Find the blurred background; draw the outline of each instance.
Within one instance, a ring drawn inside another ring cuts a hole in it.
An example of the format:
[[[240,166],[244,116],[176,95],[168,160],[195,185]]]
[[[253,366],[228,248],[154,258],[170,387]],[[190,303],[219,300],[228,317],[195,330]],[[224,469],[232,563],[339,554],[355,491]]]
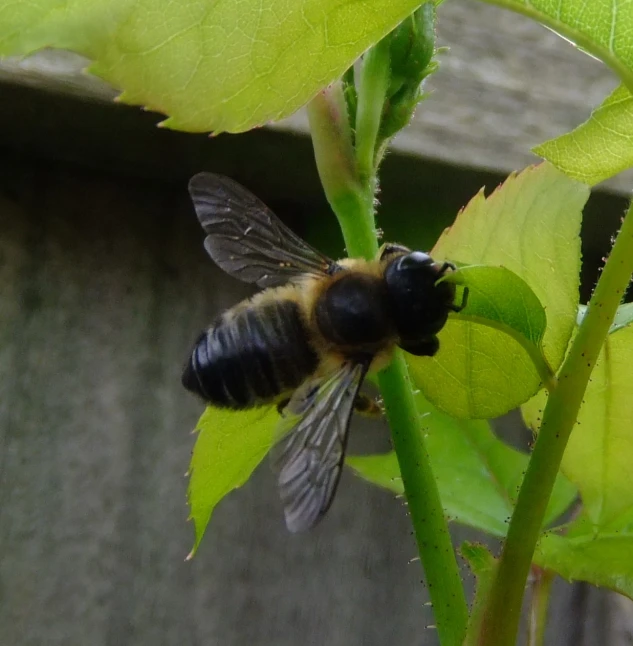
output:
[[[80,72],[85,62],[67,53],[45,52],[25,61],[8,60],[0,64],[0,381],[0,646],[162,646],[431,645],[437,643],[423,579],[403,502],[345,473],[335,502],[325,521],[309,535],[289,536],[285,529],[272,476],[264,463],[247,484],[220,503],[194,561],[184,562],[193,542],[193,528],[186,521],[186,472],[194,439],[191,433],[203,406],[180,387],[180,371],[197,334],[221,311],[249,293],[249,288],[221,273],[204,253],[202,235],[185,191],[189,176],[206,169],[230,175],[260,196],[298,233],[333,256],[344,254],[341,238],[320,189],[303,113],[271,128],[214,138],[156,129],[159,116],[112,103],[113,90]],[[399,137],[383,166],[379,224],[388,239],[426,250],[479,188],[493,189],[510,172],[535,161],[529,147],[578,125],[617,83],[609,71],[550,32],[521,17],[480,4],[455,1],[440,8],[440,42],[451,47],[428,86],[436,91],[419,109],[412,126]],[[547,643],[575,646],[633,644],[631,604],[618,596],[580,584],[556,583]],[[624,207],[632,176],[616,178],[592,195],[583,227],[583,300],[587,299]],[[353,425],[350,453],[387,451],[390,436],[385,422]],[[526,449],[529,439],[515,414],[495,423],[503,437]],[[455,527],[455,540],[482,537]],[[468,587],[473,580],[463,564]]]

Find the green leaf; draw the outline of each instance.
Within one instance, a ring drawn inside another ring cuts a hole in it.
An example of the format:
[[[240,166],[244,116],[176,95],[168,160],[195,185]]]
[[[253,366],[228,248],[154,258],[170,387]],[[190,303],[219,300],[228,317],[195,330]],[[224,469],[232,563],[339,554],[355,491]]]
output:
[[[337,78],[370,46],[380,40],[418,6],[421,0],[303,0],[289,3],[285,0],[202,2],[195,0],[109,0],[35,0],[31,2],[0,1],[0,55],[25,54],[49,46],[73,50],[95,60],[90,70],[124,91],[121,100],[171,115],[164,125],[176,129],[192,131],[240,132],[289,115],[315,96],[318,91]]]
[[[454,272],[446,274],[442,281],[452,282],[468,288],[468,297],[465,309],[454,315],[454,318],[487,324],[504,330],[509,334],[522,338],[524,342],[539,347],[545,333],[547,321],[545,312],[539,300],[527,283],[514,273],[503,267],[479,266],[474,265],[461,268]]]
[[[460,547],[460,553],[467,561],[471,570],[476,578],[475,594],[471,608],[469,623],[466,639],[463,646],[476,646],[479,633],[479,627],[483,618],[486,603],[496,570],[497,561],[484,545],[468,542],[464,542]]]
[[[443,507],[447,516],[456,521],[482,530],[499,537],[504,537],[515,499],[527,465],[528,456],[504,444],[493,433],[488,422],[456,420],[438,411],[419,394],[415,398],[420,412],[424,415],[422,432],[438,485]],[[366,480],[400,495],[404,492],[395,452],[381,455],[361,456],[349,456],[346,463]],[[559,478],[551,498],[546,519],[546,525],[559,516],[569,505],[576,495],[574,487],[563,478]]]
[[[580,265],[580,240],[579,235],[582,211],[590,192],[587,186],[571,180],[547,162],[512,175],[486,199],[481,192],[461,211],[452,227],[444,231],[433,250],[433,255],[442,258],[449,258],[464,264],[479,264],[503,266],[516,274],[530,286],[547,313],[547,329],[543,339],[544,352],[552,366],[556,368],[560,365],[575,323],[577,307]]]
[[[627,0],[567,0],[563,2],[559,0],[486,0],[487,2],[516,11],[539,21],[575,44],[603,61],[615,71],[629,88],[633,88],[633,48],[631,44],[630,30],[633,23],[633,5]]]
[[[195,528],[195,543],[192,555],[199,545],[214,508],[223,497],[246,482],[256,467],[263,459],[273,442],[275,428],[279,418],[275,406],[241,411],[236,411],[207,407],[200,419],[197,426],[199,432],[194,448],[190,466],[190,479],[188,491],[188,499]]]
[[[526,282],[505,267],[469,266],[447,274],[443,280],[454,282],[468,288],[467,307],[453,316],[448,331],[466,335],[466,341],[458,344],[462,352],[452,352],[439,357],[444,373],[460,383],[470,383],[473,387],[456,393],[442,381],[438,381],[436,370],[428,370],[428,358],[408,357],[411,374],[416,383],[434,404],[458,417],[471,418],[490,418],[502,414],[534,393],[541,379],[547,383],[552,378],[551,371],[541,352],[541,344],[547,324],[545,312],[538,299]],[[517,398],[516,382],[522,378],[534,384],[528,394]],[[471,333],[470,322],[490,326],[483,331],[479,325],[474,327],[474,337]],[[479,391],[481,375],[485,375],[484,392]],[[488,392],[503,393],[501,398],[491,398]],[[469,358],[463,355],[467,347],[473,353]],[[497,383],[493,385],[493,377],[497,377]]]
[[[593,185],[605,180],[633,166],[633,96],[625,86],[621,84],[591,115],[589,120],[572,131],[542,144],[533,149],[534,153],[543,157],[569,176],[588,185]]]
[[[594,585],[611,589],[633,598],[633,536],[630,530],[605,533],[585,533],[574,536],[563,536],[553,533],[548,533],[542,536],[537,547],[534,559],[538,565],[553,570],[569,581],[579,580],[588,582]]]
[[[390,84],[384,105],[376,149],[382,154],[387,146],[389,139],[409,123],[418,104],[424,97],[421,87],[422,81],[436,71],[439,65],[432,59],[435,53],[436,27],[436,5],[432,2],[426,2],[386,37],[390,43]]]
[[[631,385],[633,381],[633,325],[622,328],[608,336],[594,369],[584,397],[576,425],[573,430],[562,461],[561,469],[578,488],[587,514],[592,523],[599,528],[607,526],[619,517],[633,510],[633,488],[631,484],[631,465],[633,461],[633,416],[631,400]],[[540,425],[540,418],[545,402],[545,396],[539,395],[522,407],[525,420],[536,431]]]
[[[529,356],[544,383],[549,385],[554,375],[542,354],[541,345],[547,322],[545,312],[538,299],[527,283],[512,272],[502,267],[470,266],[448,274],[442,280],[457,283],[468,289],[467,306],[458,313],[452,314],[454,319],[485,325],[508,335],[519,343]],[[425,384],[425,374],[422,365],[418,380],[419,384]],[[474,369],[470,361],[464,367],[466,371]],[[476,380],[476,376],[465,375],[466,380]],[[432,384],[427,384],[425,390],[429,389]],[[411,364],[418,363],[412,358]]]
[[[582,209],[589,195],[589,188],[572,180],[549,164],[545,163],[512,176],[486,199],[480,191],[458,216],[453,226],[441,236],[432,252],[437,259],[448,259],[464,264],[481,264],[505,267],[527,283],[547,313],[547,326],[542,343],[543,353],[550,366],[556,371],[562,360],[576,320],[580,263],[580,242],[579,233]],[[432,402],[454,416],[477,418],[498,416],[526,401],[537,391],[541,380],[527,352],[513,338],[484,326],[451,319],[439,334],[441,350],[432,358],[408,358],[414,380]]]
[[[461,556],[466,559],[473,574],[478,578],[487,576],[495,569],[496,560],[489,551],[487,547],[481,544],[469,542],[464,542],[460,547]]]
[[[417,91],[421,82],[428,74],[428,69],[435,51],[435,39],[436,9],[433,2],[425,2],[393,31],[390,37],[391,83],[389,94],[391,98],[405,84],[410,84]]]
[[[407,356],[411,378],[429,400],[442,410],[457,418],[466,419],[488,419],[500,416],[532,397],[539,387],[541,380],[528,353],[514,338],[489,327],[450,318],[440,334],[440,351],[432,358]]]

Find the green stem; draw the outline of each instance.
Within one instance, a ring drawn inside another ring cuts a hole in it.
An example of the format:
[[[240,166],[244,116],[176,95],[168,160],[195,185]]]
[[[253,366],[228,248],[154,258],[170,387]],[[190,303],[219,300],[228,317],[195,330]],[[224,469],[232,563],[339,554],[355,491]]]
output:
[[[376,170],[376,144],[382,116],[385,97],[389,86],[390,76],[390,69],[389,38],[384,38],[367,52],[363,58],[358,87],[358,97],[356,123],[356,156],[360,180],[368,189],[369,194],[373,197],[375,192]]]
[[[374,258],[378,249],[373,212],[372,201],[359,180],[350,129],[344,92],[342,83],[337,81],[321,92],[308,104],[307,110],[318,172],[327,198],[339,221],[346,243],[353,242],[354,252],[348,247],[348,253],[369,259]]]
[[[551,570],[544,569],[537,566],[533,566],[532,571],[534,578],[531,585],[531,597],[529,614],[528,635],[528,646],[544,646],[545,633],[549,603],[552,585],[556,574]]]
[[[515,642],[520,615],[525,583],[543,523],[545,512],[568,439],[574,426],[591,373],[620,303],[633,273],[633,201],[624,219],[622,227],[603,270],[585,315],[560,372],[557,387],[549,396],[538,437],[520,490],[485,613],[478,642],[480,646],[512,646]]]
[[[435,615],[438,633],[443,646],[461,646],[465,634],[467,621],[467,609],[460,574],[434,476],[431,470],[421,431],[422,424],[418,413],[402,353],[398,351],[391,365],[378,376],[393,436],[394,447],[398,457],[410,513]],[[308,106],[308,110],[317,165],[327,198],[339,220],[350,257],[375,258],[378,248],[374,219],[373,200],[375,181],[375,169],[372,162],[364,172],[370,171],[370,176],[356,178],[349,170],[349,156],[343,124],[350,124],[346,116],[343,120],[341,109],[345,102],[340,87],[335,84],[315,98]],[[367,97],[359,90],[359,115],[361,102],[367,103]],[[357,156],[358,166],[362,157],[366,163],[369,157]],[[365,105],[365,118],[370,105]]]
[[[466,633],[468,614],[461,578],[444,513],[421,429],[422,425],[416,406],[403,353],[398,350],[389,366],[378,375],[378,380],[392,434],[393,445],[396,453],[421,561],[424,569],[441,645],[457,646],[462,644]]]
[[[357,104],[357,95],[355,83],[355,72],[354,65],[351,65],[343,76],[342,81],[343,92],[348,113],[349,124],[351,132],[352,145],[354,145],[356,124]]]

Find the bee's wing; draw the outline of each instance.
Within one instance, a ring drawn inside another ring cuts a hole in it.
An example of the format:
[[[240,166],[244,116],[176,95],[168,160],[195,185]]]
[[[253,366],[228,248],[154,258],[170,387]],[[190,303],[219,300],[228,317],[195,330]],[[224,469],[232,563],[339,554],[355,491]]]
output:
[[[326,275],[336,271],[337,264],[310,246],[283,224],[274,213],[249,191],[229,178],[211,173],[199,173],[189,181],[189,191],[199,220],[206,233],[205,248],[213,260],[226,272],[243,281],[256,283],[261,287],[279,286],[297,276],[307,274]]]
[[[278,484],[288,529],[292,532],[308,530],[318,522],[328,509],[332,501],[342,469],[350,421],[355,399],[365,376],[369,363],[350,363],[345,364],[334,374],[325,378],[310,380],[296,391],[283,411],[278,430],[281,437],[272,450],[273,467],[278,477]]]

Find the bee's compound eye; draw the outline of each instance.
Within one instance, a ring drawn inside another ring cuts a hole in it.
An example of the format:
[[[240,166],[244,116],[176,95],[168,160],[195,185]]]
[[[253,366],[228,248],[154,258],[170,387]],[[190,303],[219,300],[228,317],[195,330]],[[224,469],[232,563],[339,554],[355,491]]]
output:
[[[400,339],[406,339],[409,344],[414,341],[426,341],[443,327],[448,317],[448,311],[454,297],[454,285],[447,283],[436,284],[441,274],[441,265],[437,264],[427,253],[415,251],[392,262],[385,271],[385,279],[391,301],[390,310]],[[412,353],[430,356],[431,348],[426,346],[422,348],[413,348]]]
[[[425,267],[433,264],[434,262],[430,255],[420,251],[414,251],[400,258],[398,262],[398,269],[405,270],[414,269],[420,267]]]

